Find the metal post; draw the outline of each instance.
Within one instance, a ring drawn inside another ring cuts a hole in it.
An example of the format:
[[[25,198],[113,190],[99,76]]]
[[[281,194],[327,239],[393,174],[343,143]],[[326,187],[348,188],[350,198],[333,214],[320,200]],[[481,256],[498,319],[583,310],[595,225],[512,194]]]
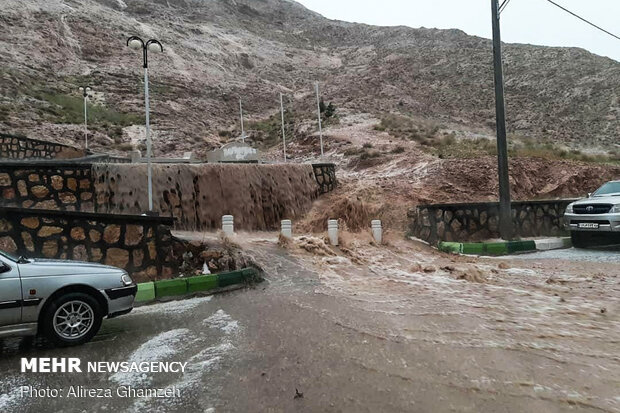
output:
[[[241,137],[243,142],[245,142],[245,137],[244,126],[243,115],[242,102],[240,98],[239,101],[240,112],[241,130]]]
[[[283,146],[283,150],[284,162],[288,161],[287,160],[286,153],[286,145],[285,130],[285,126],[283,102],[283,96],[281,92],[280,93],[280,102],[281,110],[282,130]]]
[[[85,135],[85,149],[88,150],[88,137],[87,118],[87,95],[85,90],[84,95],[84,115]]]
[[[318,122],[319,128],[320,141],[321,153],[321,157],[325,156],[324,155],[323,142],[322,128],[321,121],[320,105],[319,90],[319,86],[318,82],[315,82],[315,86],[317,101]]]
[[[508,240],[512,238],[513,233],[512,228],[511,204],[509,180],[508,161],[506,133],[505,114],[504,86],[503,77],[500,25],[499,5],[498,0],[491,0],[492,8],[493,44],[496,115],[498,161],[499,187],[499,230],[501,238]]]
[[[147,152],[147,164],[148,186],[148,205],[149,211],[153,211],[152,184],[152,177],[151,148],[150,125],[149,110],[149,97],[148,68],[144,67],[145,98],[146,114],[146,130]]]

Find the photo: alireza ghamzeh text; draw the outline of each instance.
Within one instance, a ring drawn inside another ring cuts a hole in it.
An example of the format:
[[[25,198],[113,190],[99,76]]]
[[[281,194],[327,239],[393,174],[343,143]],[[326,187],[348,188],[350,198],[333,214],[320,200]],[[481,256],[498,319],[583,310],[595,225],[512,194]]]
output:
[[[601,412],[620,413],[620,17],[620,2],[567,0],[383,0],[0,0],[0,412],[178,412],[182,413],[259,412]]]

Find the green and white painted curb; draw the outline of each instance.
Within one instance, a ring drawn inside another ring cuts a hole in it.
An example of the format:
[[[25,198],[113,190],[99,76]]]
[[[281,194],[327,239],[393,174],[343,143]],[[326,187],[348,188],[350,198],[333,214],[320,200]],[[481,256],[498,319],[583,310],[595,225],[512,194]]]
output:
[[[488,255],[495,256],[538,251],[566,248],[570,248],[572,245],[569,236],[562,238],[558,238],[537,240],[517,241],[495,242],[470,243],[448,242],[440,242],[438,248],[440,251],[457,254],[478,255]]]
[[[205,292],[248,282],[260,280],[258,272],[255,268],[245,268],[236,271],[207,275],[156,281],[152,282],[138,283],[137,293],[135,299],[135,303],[143,303],[166,297],[172,297],[201,292]]]

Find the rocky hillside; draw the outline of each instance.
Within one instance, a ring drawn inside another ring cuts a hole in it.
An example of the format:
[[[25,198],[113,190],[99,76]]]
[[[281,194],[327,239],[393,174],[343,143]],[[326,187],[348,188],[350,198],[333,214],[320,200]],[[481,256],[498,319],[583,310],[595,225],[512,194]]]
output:
[[[297,122],[312,118],[313,98],[312,81],[320,80],[325,101],[333,101],[340,112],[370,114],[381,120],[388,112],[435,125],[435,129],[462,131],[472,134],[491,135],[494,127],[494,108],[490,41],[455,30],[416,29],[404,27],[378,27],[329,20],[289,0],[2,0],[0,14],[0,131],[81,144],[82,140],[82,102],[77,87],[90,84],[95,92],[91,114],[95,146],[122,151],[143,146],[143,90],[140,54],[124,46],[129,35],[158,38],[164,45],[164,55],[150,55],[152,117],[156,154],[179,154],[188,149],[203,154],[236,134],[238,96],[243,96],[246,115],[256,122],[249,129],[269,128],[267,118],[278,111],[278,92],[286,93],[288,110],[294,108]],[[596,148],[605,152],[617,150],[620,132],[620,63],[577,49],[511,45],[505,47],[508,128],[510,133],[580,148]]]

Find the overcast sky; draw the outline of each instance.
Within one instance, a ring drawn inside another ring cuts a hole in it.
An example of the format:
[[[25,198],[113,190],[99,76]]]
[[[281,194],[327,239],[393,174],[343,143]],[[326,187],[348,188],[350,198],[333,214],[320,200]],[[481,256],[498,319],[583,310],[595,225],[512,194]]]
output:
[[[458,28],[469,34],[491,38],[491,0],[296,0],[306,7],[327,17],[333,19],[377,25],[404,25],[412,27],[441,28]],[[511,0],[502,15],[502,40],[506,42],[556,46],[570,46],[581,47],[599,55],[608,56],[620,62],[620,41],[595,29],[544,0]],[[620,0],[553,0],[557,3],[615,34],[620,36]]]

